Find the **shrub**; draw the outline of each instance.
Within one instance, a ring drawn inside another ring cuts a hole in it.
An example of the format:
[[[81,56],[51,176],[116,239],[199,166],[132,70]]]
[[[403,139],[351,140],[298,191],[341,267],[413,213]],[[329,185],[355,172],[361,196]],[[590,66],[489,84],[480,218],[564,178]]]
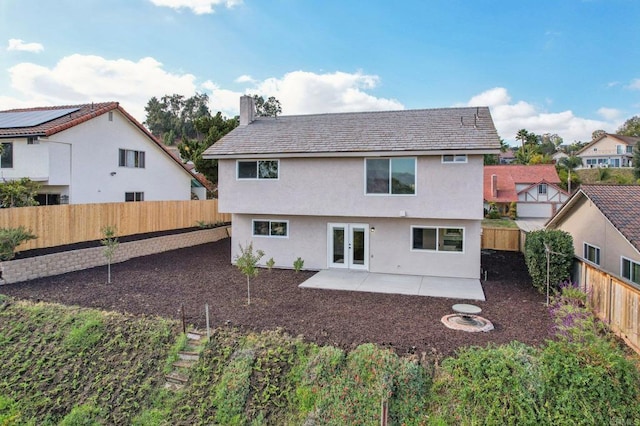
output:
[[[558,289],[561,282],[569,278],[574,256],[573,241],[571,235],[566,232],[558,230],[541,230],[530,232],[527,236],[525,247],[525,261],[534,286],[542,293],[546,292],[547,272],[547,246],[549,250],[549,286],[552,291]]]
[[[269,271],[274,267],[275,263],[274,259],[272,256],[266,263],[266,265]]]
[[[16,247],[23,243],[23,242],[37,238],[31,231],[22,226],[15,228],[0,228],[0,261],[12,260],[15,256],[15,251]]]
[[[490,202],[488,211],[485,217],[488,219],[497,219],[501,218],[500,212],[498,210],[497,206],[494,202]]]
[[[73,408],[70,413],[66,415],[60,423],[60,426],[93,426],[95,425],[99,426],[102,422],[99,422],[100,416],[100,409],[90,404],[83,404]]]
[[[294,270],[297,272],[299,272],[304,266],[304,260],[300,257],[298,257],[293,263]]]
[[[508,214],[510,219],[515,220],[517,217],[517,203],[515,202],[511,202],[509,208]]]

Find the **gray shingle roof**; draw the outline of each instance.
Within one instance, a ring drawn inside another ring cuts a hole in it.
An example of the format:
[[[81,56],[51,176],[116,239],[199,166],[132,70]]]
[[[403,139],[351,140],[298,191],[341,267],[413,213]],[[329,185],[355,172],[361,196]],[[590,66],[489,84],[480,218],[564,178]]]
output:
[[[580,189],[597,207],[603,214],[623,235],[636,249],[640,251],[640,185],[582,185]]]
[[[489,111],[487,107],[452,108],[329,114],[270,117],[258,117],[248,125],[238,127],[205,151],[204,158],[232,158],[237,155],[256,154],[309,154],[390,151],[490,150],[497,152],[500,146],[499,138]]]

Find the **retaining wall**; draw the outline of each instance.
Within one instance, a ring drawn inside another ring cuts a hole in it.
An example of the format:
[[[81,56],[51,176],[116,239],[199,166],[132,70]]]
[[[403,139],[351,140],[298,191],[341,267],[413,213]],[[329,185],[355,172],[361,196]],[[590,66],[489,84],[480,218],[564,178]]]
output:
[[[2,278],[0,284],[8,284],[23,281],[106,265],[107,260],[104,254],[104,246],[68,251],[29,258],[2,262]],[[126,261],[132,258],[213,242],[228,237],[230,233],[230,227],[227,226],[147,239],[124,243],[120,243],[112,260],[112,264]]]

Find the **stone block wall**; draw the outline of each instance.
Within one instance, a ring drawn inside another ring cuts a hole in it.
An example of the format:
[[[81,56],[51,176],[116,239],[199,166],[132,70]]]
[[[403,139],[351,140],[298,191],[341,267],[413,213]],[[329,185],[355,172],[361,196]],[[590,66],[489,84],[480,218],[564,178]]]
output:
[[[68,251],[29,258],[2,262],[2,279],[0,285],[14,283],[54,275],[106,265],[108,261],[104,255],[104,246]],[[118,263],[133,258],[216,241],[230,236],[230,227],[220,227],[218,228],[208,229],[147,239],[124,243],[120,243],[113,257],[112,263]]]

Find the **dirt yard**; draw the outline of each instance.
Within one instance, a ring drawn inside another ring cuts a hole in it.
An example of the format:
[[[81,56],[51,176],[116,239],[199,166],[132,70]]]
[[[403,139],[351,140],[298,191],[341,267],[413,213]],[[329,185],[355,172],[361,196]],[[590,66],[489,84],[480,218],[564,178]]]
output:
[[[300,289],[297,285],[315,273],[284,270],[262,270],[251,284],[251,305],[247,305],[246,277],[230,264],[230,239],[219,242],[143,257],[112,265],[112,284],[107,284],[107,267],[102,267],[0,287],[0,293],[14,297],[110,310],[180,319],[180,307],[184,305],[187,323],[205,327],[205,304],[209,305],[212,326],[233,326],[248,330],[262,330],[280,328],[294,336],[303,335],[306,340],[350,349],[362,343],[371,342],[394,349],[398,354],[415,353],[437,358],[452,354],[461,346],[505,343],[515,340],[536,346],[551,336],[552,324],[543,296],[532,289],[522,254],[507,252],[487,252],[482,255],[482,267],[488,271],[488,279],[483,285],[487,301],[472,302],[453,299],[309,289]],[[453,313],[451,306],[456,303],[474,303],[483,309],[482,315],[494,324],[495,330],[485,333],[471,333],[448,329],[440,321],[443,316]]]

